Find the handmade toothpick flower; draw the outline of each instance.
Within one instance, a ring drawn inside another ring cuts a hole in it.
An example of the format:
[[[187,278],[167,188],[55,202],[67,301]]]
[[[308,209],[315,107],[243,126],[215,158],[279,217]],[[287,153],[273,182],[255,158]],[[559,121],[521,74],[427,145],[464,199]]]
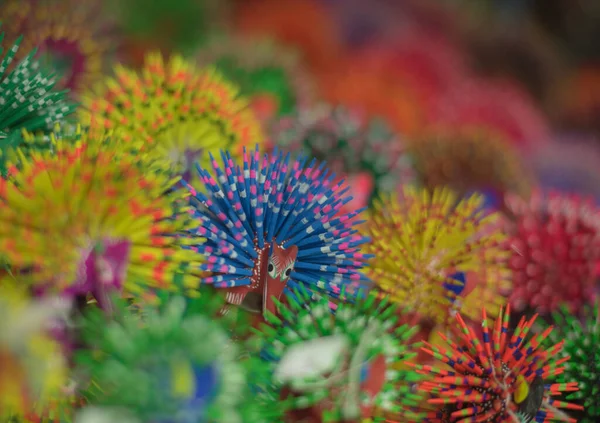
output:
[[[31,9],[22,26],[22,30],[25,35],[24,46],[27,50],[35,47],[39,48],[38,58],[44,63],[60,72],[59,85],[64,88],[68,88],[74,96],[89,88],[102,77],[104,67],[111,48],[111,41],[108,35],[108,26],[101,16],[102,2],[92,0],[84,2],[73,0],[7,0],[7,4],[14,7]]]
[[[274,143],[287,151],[298,151],[326,162],[337,174],[347,175],[355,181],[347,181],[354,191],[353,196],[355,201],[361,187],[365,185],[365,204],[372,204],[373,199],[384,193],[395,192],[400,184],[413,183],[414,177],[412,167],[401,141],[392,131],[382,119],[367,119],[362,115],[342,106],[335,107],[323,104],[318,107],[304,108],[292,115],[283,118],[272,127],[271,138]],[[363,180],[365,184],[358,184]]]
[[[565,363],[564,371],[559,377],[559,381],[564,382],[577,379],[579,390],[568,395],[567,399],[583,406],[582,417],[577,420],[581,423],[591,423],[599,421],[600,417],[600,301],[597,300],[593,305],[584,307],[579,318],[565,309],[560,312],[554,313],[554,320],[557,328],[550,334],[549,339],[553,344],[564,340],[564,347],[561,352],[561,357],[569,356],[570,360]]]
[[[492,190],[500,194],[507,192],[513,192],[524,196],[530,193],[530,176],[526,171],[521,159],[512,145],[501,137],[494,134],[491,130],[466,127],[464,128],[439,130],[428,133],[408,143],[407,146],[420,180],[429,188],[447,186],[459,192],[465,193],[475,190]]]
[[[187,189],[191,192],[190,204],[197,209],[191,214],[198,224],[189,234],[205,237],[207,242],[187,246],[208,258],[199,268],[212,274],[201,281],[225,290],[228,303],[241,306],[254,313],[276,312],[273,297],[279,299],[286,289],[304,286],[336,297],[343,287],[359,287],[367,281],[360,271],[367,257],[359,251],[367,239],[357,234],[354,227],[361,210],[337,216],[340,207],[349,200],[341,183],[332,183],[334,176],[322,166],[316,167],[314,160],[309,164],[302,158],[292,161],[281,153],[265,154],[261,159],[258,147],[255,151],[245,152],[242,164],[237,164],[229,153],[222,153],[223,168],[212,158],[213,172],[199,167],[200,177],[205,187],[206,194],[197,191],[188,184]]]
[[[33,58],[35,51],[30,51],[21,61],[14,58],[21,49],[23,37],[19,37],[15,43],[4,53],[6,47],[3,42],[4,32],[0,37],[0,53],[3,57],[0,66],[0,171],[4,176],[6,169],[6,157],[13,148],[20,146],[27,148],[32,147],[23,143],[21,131],[25,130],[34,132],[50,130],[56,122],[61,121],[75,110],[75,105],[70,103],[66,99],[66,92],[55,90],[56,80],[55,71],[40,65],[39,61]]]
[[[0,281],[0,420],[9,422],[11,418],[21,419],[34,408],[44,407],[55,395],[59,395],[66,380],[67,372],[66,363],[59,344],[50,337],[48,331],[50,321],[68,314],[67,305],[52,298],[34,301],[29,298],[24,287],[10,277],[3,277]]]
[[[255,111],[263,121],[293,113],[297,107],[309,107],[313,103],[315,95],[315,88],[309,73],[304,67],[298,54],[293,50],[267,38],[261,37],[251,37],[230,36],[214,38],[201,49],[197,61],[202,65],[213,65],[229,79],[239,85],[242,94],[249,98]]]
[[[438,188],[432,191],[411,187],[405,187],[402,196],[392,195],[376,203],[370,218],[361,231],[372,239],[365,250],[375,256],[369,261],[367,273],[372,279],[378,290],[389,296],[391,300],[416,313],[426,320],[443,325],[456,310],[471,318],[476,318],[478,309],[484,304],[495,314],[505,300],[504,296],[510,285],[510,274],[505,264],[509,254],[504,245],[505,235],[496,227],[500,217],[498,213],[488,213],[482,207],[483,199],[479,194],[460,200],[451,190]]]
[[[188,214],[179,206],[186,194],[179,192],[165,192],[177,181],[157,173],[146,173],[136,157],[123,154],[110,146],[118,145],[118,139],[105,140],[106,135],[83,133],[78,143],[56,138],[52,151],[32,153],[30,157],[21,156],[7,180],[0,180],[0,249],[11,267],[30,270],[27,280],[37,287],[77,295],[93,295],[102,306],[109,306],[107,297],[110,292],[124,290],[126,295],[152,294],[148,288],[188,286],[196,281],[190,266],[194,254],[181,248],[180,243],[185,241],[174,235],[187,227]]]
[[[270,365],[271,371],[267,380],[257,382],[264,392],[277,392],[288,410],[288,416],[293,415],[325,422],[358,422],[369,418],[373,421],[387,421],[384,416],[401,416],[408,421],[419,421],[422,416],[415,410],[423,398],[415,389],[416,374],[411,370],[398,370],[399,366],[414,356],[407,341],[416,332],[418,328],[397,324],[396,307],[386,300],[378,301],[375,296],[371,295],[352,304],[340,302],[332,314],[330,301],[325,297],[315,297],[306,290],[298,289],[287,307],[277,301],[279,317],[269,312],[266,317],[268,324],[261,325],[256,345],[261,351],[261,355]]]
[[[248,106],[247,100],[239,95],[239,90],[223,78],[217,71],[210,69],[199,70],[179,56],[174,56],[165,63],[161,54],[149,54],[141,73],[119,66],[115,68],[116,78],[109,78],[94,92],[87,95],[83,100],[82,119],[93,128],[104,128],[121,132],[122,142],[132,149],[154,155],[162,161],[164,168],[187,179],[192,176],[192,164],[199,160],[204,167],[210,164],[209,153],[216,153],[221,149],[228,149],[233,155],[240,155],[243,146],[263,141],[260,124]]]
[[[425,421],[447,423],[476,421],[495,423],[548,422],[561,421],[575,423],[575,419],[569,418],[563,410],[580,410],[580,406],[555,399],[559,395],[577,390],[577,382],[551,383],[547,380],[565,371],[563,366],[569,358],[556,359],[564,345],[564,340],[548,348],[541,347],[553,328],[549,328],[541,334],[527,338],[536,317],[528,320],[523,317],[512,335],[508,333],[510,306],[505,312],[501,311],[495,323],[489,324],[484,308],[482,316],[482,334],[476,334],[475,329],[467,325],[458,313],[456,317],[458,324],[454,328],[456,334],[454,342],[440,334],[450,347],[444,348],[426,343],[422,350],[446,366],[414,365],[418,372],[434,376],[431,380],[424,381],[419,387],[434,396],[428,402],[440,408]]]
[[[511,257],[509,262],[513,275],[514,290],[511,296],[511,305],[519,312],[529,308],[544,313],[556,311],[561,304],[566,304],[572,313],[593,299],[596,282],[596,267],[600,261],[600,211],[590,200],[567,194],[535,192],[528,201],[516,196],[507,196],[506,203],[513,220],[506,226],[510,237]]]
[[[77,359],[79,368],[88,372],[91,381],[84,393],[90,405],[114,408],[124,410],[141,421],[166,422],[178,422],[243,423],[244,409],[258,402],[250,393],[246,376],[247,367],[261,362],[241,358],[240,348],[231,341],[222,322],[203,312],[188,312],[184,297],[172,297],[162,308],[146,307],[142,316],[129,312],[122,304],[118,305],[114,318],[107,322],[103,314],[90,312],[84,325],[84,335],[90,348],[79,353]],[[266,422],[268,418],[261,418],[256,422]]]

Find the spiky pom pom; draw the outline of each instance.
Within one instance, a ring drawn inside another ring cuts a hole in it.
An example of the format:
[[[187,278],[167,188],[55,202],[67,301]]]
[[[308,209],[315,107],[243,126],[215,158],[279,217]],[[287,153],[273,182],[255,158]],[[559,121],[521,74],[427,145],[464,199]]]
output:
[[[0,63],[0,172],[5,173],[7,151],[18,146],[22,143],[21,130],[42,131],[51,129],[53,125],[72,113],[75,109],[75,105],[70,103],[66,99],[66,92],[54,90],[56,82],[53,71],[42,67],[38,61],[33,58],[35,51],[30,52],[9,71],[9,67],[19,51],[23,37],[19,37],[14,45],[10,47]],[[4,38],[4,32],[0,36],[0,44]],[[0,54],[4,53],[4,47],[0,47]]]
[[[303,66],[296,52],[268,38],[231,36],[215,38],[202,48],[199,55],[198,62],[203,65],[214,65],[226,77],[240,86],[241,93],[250,99],[254,109],[263,121],[279,116],[290,114],[298,107],[307,107],[313,103],[315,95],[315,89],[309,73]]]
[[[566,397],[584,406],[583,417],[577,421],[581,423],[593,423],[600,420],[600,301],[597,300],[595,304],[583,307],[582,318],[578,318],[564,309],[559,313],[553,315],[558,328],[550,333],[549,340],[554,343],[564,340],[564,347],[560,355],[564,357],[570,356],[570,360],[565,363],[565,370],[558,379],[563,383],[572,380],[577,380],[579,390]]]
[[[440,324],[445,322],[452,315],[449,311],[458,309],[470,318],[475,318],[482,304],[491,308],[495,314],[503,301],[502,291],[509,289],[508,271],[505,266],[508,253],[503,245],[505,237],[495,226],[500,216],[495,213],[486,213],[482,208],[483,198],[477,194],[461,200],[449,189],[436,189],[432,192],[412,187],[405,187],[401,197],[392,195],[376,203],[370,219],[364,227],[364,233],[372,238],[366,250],[374,255],[366,272],[372,278],[378,289],[389,295],[390,299],[417,313],[422,317]],[[464,279],[464,275],[477,277],[476,285]]]
[[[526,196],[530,190],[530,177],[527,173],[521,159],[512,145],[489,130],[466,127],[441,131],[434,131],[408,143],[408,151],[412,158],[420,179],[426,186],[431,187],[447,186],[459,192],[466,192],[491,189],[498,193],[513,192]]]
[[[510,306],[505,313],[501,310],[496,322],[490,327],[485,310],[482,315],[482,335],[476,334],[475,329],[467,325],[459,314],[457,314],[458,327],[453,327],[456,335],[454,343],[440,333],[449,348],[427,344],[422,350],[448,366],[415,365],[418,371],[435,377],[422,383],[421,388],[434,396],[427,402],[441,407],[435,416],[431,416],[427,421],[447,423],[474,421],[495,423],[544,422],[561,421],[576,422],[559,409],[576,410],[582,407],[552,398],[563,393],[577,390],[577,382],[546,384],[547,379],[559,375],[568,357],[557,360],[556,355],[563,349],[564,340],[547,349],[540,346],[550,333],[552,328],[526,340],[535,319],[527,320],[523,317],[511,337],[508,333]]]
[[[212,318],[204,313],[189,313],[186,307],[186,299],[182,297],[171,298],[162,308],[144,308],[143,318],[126,310],[122,303],[112,321],[106,322],[104,315],[99,313],[90,313],[84,326],[84,336],[91,349],[80,352],[76,359],[82,371],[86,369],[90,376],[90,386],[84,393],[90,404],[126,409],[143,421],[209,422],[242,423],[243,408],[251,405],[252,397],[249,392],[245,372],[245,366],[260,363],[252,361],[240,362],[240,351],[230,339],[220,321]]]
[[[288,308],[277,301],[280,317],[268,312],[267,317],[268,324],[262,325],[257,344],[262,352],[262,357],[270,363],[271,373],[268,380],[258,383],[266,390],[280,392],[286,407],[291,411],[300,410],[311,413],[318,419],[323,415],[324,421],[359,421],[365,418],[383,419],[384,415],[400,415],[413,421],[419,421],[420,416],[412,411],[420,403],[421,397],[413,388],[416,374],[410,370],[399,370],[403,363],[415,355],[407,344],[407,340],[416,332],[417,328],[397,324],[396,308],[385,299],[379,303],[373,294],[353,304],[339,303],[333,314],[330,309],[331,305],[326,297],[315,297],[306,290],[294,290],[295,299],[290,299]]]
[[[326,161],[333,171],[339,174],[354,175],[367,174],[372,183],[372,193],[368,196],[369,204],[382,193],[395,192],[399,183],[410,183],[414,178],[412,167],[401,142],[382,119],[369,119],[342,106],[332,107],[325,104],[319,107],[305,108],[293,115],[282,119],[272,128],[271,137],[276,144],[289,151],[300,151],[307,155]]]
[[[57,139],[52,151],[32,153],[30,159],[22,156],[18,170],[14,170],[8,180],[0,180],[0,249],[11,266],[31,271],[27,279],[36,285],[77,295],[93,294],[101,303],[111,289],[125,289],[127,294],[145,294],[146,280],[154,287],[194,284],[195,278],[187,263],[194,255],[182,249],[176,233],[187,228],[188,214],[178,208],[185,194],[180,192],[164,193],[177,181],[160,174],[144,173],[137,158],[123,154],[112,148],[119,143],[118,139],[107,140],[105,135],[82,134],[81,142],[73,142]]]
[[[26,37],[23,44],[26,49],[39,48],[39,58],[46,64],[60,71],[59,86],[70,89],[73,94],[77,94],[90,87],[101,78],[106,58],[110,51],[111,43],[107,34],[107,25],[102,26],[99,12],[102,2],[96,1],[81,2],[76,0],[7,0],[7,4],[14,7],[31,9],[21,29]]]
[[[0,418],[4,421],[14,418],[22,418],[34,408],[45,407],[54,396],[60,394],[67,375],[66,363],[59,345],[47,333],[51,320],[68,314],[68,308],[51,297],[40,301],[33,301],[29,299],[25,290],[17,285],[18,282],[9,277],[3,277],[0,281]]]
[[[518,312],[528,307],[543,313],[555,311],[560,304],[566,304],[572,312],[579,309],[582,305],[594,298],[596,267],[600,260],[600,211],[592,202],[573,195],[555,193],[545,194],[536,191],[528,201],[516,196],[508,196],[505,201],[514,221],[508,224],[512,254],[510,264],[513,275],[514,290],[511,297],[511,303]]]
[[[82,120],[95,128],[101,127],[122,132],[122,139],[132,148],[154,154],[163,161],[166,168],[187,178],[191,177],[191,165],[198,159],[203,166],[208,166],[210,162],[208,153],[216,153],[221,149],[227,149],[239,156],[243,146],[263,141],[260,124],[247,105],[247,101],[238,95],[238,89],[222,78],[220,74],[211,69],[198,70],[179,56],[174,56],[165,64],[161,55],[155,53],[148,56],[141,74],[120,66],[115,67],[116,79],[109,78],[98,89],[83,100]]]
[[[202,280],[219,288],[227,288],[227,302],[240,305],[254,312],[277,311],[271,297],[279,299],[286,287],[294,288],[302,285],[323,291],[332,296],[338,295],[344,286],[362,284],[367,280],[360,272],[366,258],[358,249],[368,240],[355,232],[355,218],[362,210],[336,216],[343,204],[349,201],[341,182],[333,183],[334,176],[322,165],[316,168],[314,159],[308,166],[304,157],[290,162],[289,154],[284,158],[282,153],[265,154],[261,161],[258,146],[254,152],[244,152],[243,165],[236,164],[230,153],[222,153],[223,170],[211,155],[213,173],[198,167],[207,195],[197,191],[188,184],[197,225],[190,233],[206,237],[206,242],[188,247],[209,258],[200,268],[214,274]]]

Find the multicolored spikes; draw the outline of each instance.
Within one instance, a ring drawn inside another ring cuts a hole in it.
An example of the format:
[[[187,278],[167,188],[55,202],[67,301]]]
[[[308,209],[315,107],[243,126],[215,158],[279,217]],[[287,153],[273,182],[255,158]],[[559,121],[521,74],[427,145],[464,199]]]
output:
[[[322,165],[317,167],[314,160],[307,165],[305,157],[292,161],[281,153],[265,154],[261,160],[258,148],[253,152],[244,151],[244,160],[241,166],[235,163],[230,153],[222,153],[223,169],[211,155],[214,174],[198,166],[198,171],[207,193],[198,192],[191,185],[184,183],[191,194],[190,203],[196,210],[191,214],[198,224],[189,234],[205,237],[207,242],[187,247],[207,257],[206,262],[201,265],[201,270],[212,272],[202,281],[227,290],[226,299],[231,304],[239,305],[253,312],[277,311],[272,297],[279,299],[286,288],[308,287],[336,298],[344,287],[349,289],[362,287],[368,279],[360,272],[368,256],[360,252],[360,247],[367,242],[366,238],[357,234],[355,227],[358,223],[355,219],[363,210],[357,210],[348,214],[338,215],[339,209],[350,200],[341,182],[333,183],[335,176]]]
[[[476,334],[476,329],[467,325],[459,313],[456,317],[458,325],[453,327],[454,341],[440,334],[449,347],[437,346],[426,343],[422,350],[438,361],[443,362],[446,366],[414,365],[418,372],[434,376],[431,380],[424,381],[419,387],[433,396],[428,402],[439,407],[438,411],[430,415],[426,421],[448,423],[487,422],[493,423],[546,422],[576,422],[562,410],[581,410],[580,406],[553,398],[563,393],[577,391],[577,382],[549,383],[550,379],[561,374],[569,357],[557,358],[564,345],[564,340],[548,348],[541,346],[552,331],[552,327],[539,334],[528,337],[537,316],[529,320],[522,318],[512,335],[508,333],[510,306],[505,310],[501,310],[495,324],[490,325],[484,308],[480,334]]]
[[[82,123],[90,125],[92,129],[100,128],[117,132],[121,135],[124,148],[156,157],[162,165],[174,175],[180,175],[189,181],[193,173],[193,163],[198,162],[205,166],[210,166],[209,153],[217,154],[220,149],[228,149],[236,158],[241,155],[242,147],[263,141],[261,125],[249,107],[247,99],[239,95],[239,89],[224,78],[212,68],[198,69],[191,63],[176,55],[166,61],[159,52],[147,55],[143,68],[140,72],[118,65],[115,69],[115,78],[107,78],[95,90],[84,97],[81,113]]]
[[[331,304],[326,297],[315,298],[313,294],[302,288],[294,291],[295,298],[289,300],[289,307],[276,300],[279,317],[269,312],[266,317],[268,324],[263,324],[257,334],[257,344],[262,356],[270,365],[271,371],[268,379],[257,382],[262,392],[277,395],[288,410],[288,415],[299,416],[322,422],[359,422],[369,418],[376,422],[395,421],[420,422],[425,415],[416,411],[423,398],[415,388],[420,376],[403,365],[406,360],[413,358],[416,354],[409,349],[408,340],[417,332],[417,327],[406,325],[398,326],[397,308],[386,299],[379,301],[373,294],[352,304],[343,302],[337,305],[335,312],[331,313]]]

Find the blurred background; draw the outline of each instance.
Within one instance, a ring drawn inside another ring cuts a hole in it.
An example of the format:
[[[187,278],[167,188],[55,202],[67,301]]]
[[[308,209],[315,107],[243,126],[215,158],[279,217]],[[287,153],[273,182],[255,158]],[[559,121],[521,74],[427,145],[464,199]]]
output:
[[[486,188],[524,191],[531,180],[542,186],[583,193],[599,199],[600,137],[600,49],[599,36],[600,2],[595,0],[127,0],[4,0],[1,7],[3,28],[9,39],[22,34],[60,69],[73,69],[73,74],[63,81],[76,97],[119,63],[133,67],[142,67],[145,54],[156,49],[166,54],[178,53],[202,65],[214,64],[229,78],[239,84],[266,126],[295,111],[310,110],[322,102],[343,106],[370,118],[382,118],[411,147],[418,172],[427,183],[456,185],[467,190],[477,177]],[[484,160],[470,160],[475,155],[520,160],[519,168],[508,171],[504,164],[492,175]],[[95,70],[78,76],[77,68]],[[472,129],[477,128],[477,140],[471,139]]]

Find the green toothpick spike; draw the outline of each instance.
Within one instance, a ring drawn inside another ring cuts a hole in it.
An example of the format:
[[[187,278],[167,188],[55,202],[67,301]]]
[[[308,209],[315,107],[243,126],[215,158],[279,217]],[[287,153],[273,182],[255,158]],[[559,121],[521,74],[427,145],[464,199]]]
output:
[[[262,325],[253,344],[259,346],[260,357],[269,365],[270,372],[264,374],[267,379],[260,382],[264,389],[259,395],[279,396],[284,388],[290,388],[294,394],[281,402],[288,407],[287,412],[323,405],[323,419],[335,422],[349,419],[351,414],[356,414],[358,404],[374,411],[371,422],[386,421],[383,417],[392,412],[397,418],[420,416],[419,407],[423,399],[422,394],[414,389],[422,377],[404,363],[416,355],[408,340],[418,330],[407,325],[396,327],[397,308],[394,304],[379,300],[370,295],[351,303],[345,302],[346,296],[340,295],[340,302],[334,306],[327,298],[309,294],[304,290],[295,290],[289,298],[291,306],[277,303],[280,320],[269,319],[268,323]],[[367,396],[363,388],[371,373],[381,371],[374,363],[380,363],[382,358],[384,369],[384,385],[373,397]]]
[[[45,147],[46,143],[26,143],[23,131],[27,131],[31,133],[44,133],[51,130],[56,123],[61,121],[74,112],[76,105],[67,100],[67,90],[59,91],[54,90],[57,79],[53,71],[44,67],[34,58],[35,50],[30,52],[27,56],[15,65],[13,60],[23,39],[21,35],[14,44],[7,49],[2,45],[4,41],[4,32],[0,36],[0,56],[3,56],[0,65],[0,173],[6,176],[7,166],[16,148],[22,149],[23,153],[27,154],[28,149]]]
[[[596,300],[594,304],[588,305],[583,309],[580,317],[573,315],[565,308],[553,315],[555,327],[549,337],[550,342],[555,343],[564,340],[564,346],[561,352],[562,356],[571,356],[570,360],[565,363],[565,372],[559,376],[558,382],[577,381],[579,390],[568,395],[567,399],[585,407],[582,416],[578,418],[578,423],[595,423],[600,421],[600,300]]]

